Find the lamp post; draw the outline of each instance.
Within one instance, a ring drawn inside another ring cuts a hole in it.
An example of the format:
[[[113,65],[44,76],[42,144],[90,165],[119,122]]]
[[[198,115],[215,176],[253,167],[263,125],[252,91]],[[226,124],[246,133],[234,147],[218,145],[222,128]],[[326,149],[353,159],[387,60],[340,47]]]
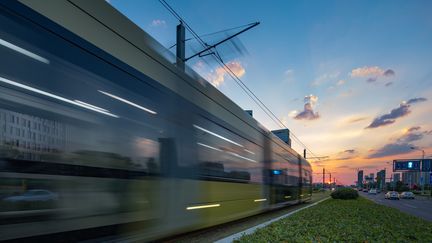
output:
[[[423,162],[423,161],[425,157],[425,151],[422,149],[421,149],[414,147],[409,147],[413,150],[417,150],[422,151],[422,164]],[[427,178],[423,178],[422,172],[420,172],[420,175],[423,180],[422,182],[421,180],[422,188],[422,195],[424,191],[424,187],[425,181],[423,181]]]

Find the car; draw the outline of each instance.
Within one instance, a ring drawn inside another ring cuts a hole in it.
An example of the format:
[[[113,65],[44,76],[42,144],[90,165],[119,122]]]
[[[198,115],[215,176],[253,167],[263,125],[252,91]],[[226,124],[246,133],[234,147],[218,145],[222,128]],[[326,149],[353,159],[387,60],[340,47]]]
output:
[[[366,187],[365,189],[364,187],[363,192],[368,192],[369,191]]]
[[[381,189],[378,189],[376,190],[377,194],[381,193]]]
[[[370,189],[368,193],[369,194],[377,195],[375,194],[377,194],[377,190],[375,189]]]
[[[58,196],[57,194],[47,190],[39,189],[32,189],[34,190],[29,190],[19,195],[10,196],[3,199],[3,201],[12,203],[13,202],[41,202],[54,201],[58,200]]]
[[[413,193],[408,191],[404,192],[402,192],[400,196],[402,199],[413,199],[415,198]]]
[[[393,199],[398,200],[400,199],[399,194],[398,192],[394,191],[390,191],[385,194],[385,199]]]

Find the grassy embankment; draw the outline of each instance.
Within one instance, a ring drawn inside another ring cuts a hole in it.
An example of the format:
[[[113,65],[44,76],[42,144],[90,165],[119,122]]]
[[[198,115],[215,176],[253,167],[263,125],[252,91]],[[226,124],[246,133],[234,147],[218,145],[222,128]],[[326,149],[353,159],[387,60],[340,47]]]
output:
[[[338,242],[342,241],[347,242],[432,242],[432,223],[410,215],[400,212],[399,210],[380,205],[361,197],[357,199],[349,200],[329,199],[313,207],[301,211],[290,217],[281,220],[272,224],[267,227],[257,230],[254,234],[244,236],[237,242]]]

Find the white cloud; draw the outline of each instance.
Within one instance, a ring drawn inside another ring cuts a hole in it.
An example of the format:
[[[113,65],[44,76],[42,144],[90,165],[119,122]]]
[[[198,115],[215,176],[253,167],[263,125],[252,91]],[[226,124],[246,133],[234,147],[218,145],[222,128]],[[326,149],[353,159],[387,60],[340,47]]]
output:
[[[227,72],[224,67],[218,67],[214,70],[209,70],[205,68],[205,66],[204,62],[200,61],[199,61],[194,65],[194,69],[208,81],[213,85],[216,87],[218,87],[224,83],[226,78],[230,76]],[[236,76],[240,78],[241,77],[246,73],[245,69],[242,64],[238,61],[231,61],[226,64],[226,65]]]
[[[339,86],[340,86],[346,83],[346,80],[342,80],[342,79],[338,81],[337,84]]]
[[[285,75],[289,76],[293,74],[294,72],[295,71],[291,69],[287,69],[284,73]]]
[[[359,77],[376,76],[382,76],[385,71],[379,67],[377,66],[370,67],[364,66],[364,67],[353,69],[350,74],[351,77]]]
[[[164,27],[166,26],[166,22],[165,20],[155,19],[154,21],[153,19],[150,25],[152,27]]]
[[[330,80],[336,79],[338,76],[339,78],[340,72],[338,71],[331,73],[325,73],[318,77],[313,81],[311,85],[314,86],[318,86]]]
[[[321,117],[320,116],[317,111],[316,113],[314,110],[314,107],[316,104],[318,100],[318,97],[314,95],[310,94],[312,95],[305,96],[304,99],[305,104],[304,105],[304,110],[294,116],[293,118],[297,120],[313,120],[318,119]]]
[[[298,111],[297,110],[293,110],[289,112],[288,116],[292,118],[294,118],[298,113]]]

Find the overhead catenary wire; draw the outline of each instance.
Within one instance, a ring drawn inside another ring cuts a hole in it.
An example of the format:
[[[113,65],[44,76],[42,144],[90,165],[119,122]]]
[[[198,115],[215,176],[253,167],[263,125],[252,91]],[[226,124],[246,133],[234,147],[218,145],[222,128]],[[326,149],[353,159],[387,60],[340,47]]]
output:
[[[249,23],[251,24],[247,24],[239,26],[226,29],[210,33],[204,34],[199,36],[200,38],[209,36],[214,35],[221,33],[222,33],[233,30],[241,28],[244,28],[252,25],[255,23]],[[187,41],[193,40],[197,40],[196,39],[194,36],[193,38],[189,38],[185,39],[185,43]],[[171,49],[176,46],[176,44],[172,44],[168,49]]]
[[[215,58],[215,59],[224,69],[229,75],[258,106],[264,111],[266,115],[270,117],[272,121],[276,123],[279,127],[288,129],[282,121],[261,101],[233,71],[229,67],[223,60],[217,52],[216,48],[212,48],[216,51],[208,53]],[[160,3],[176,18],[184,25],[193,36],[204,48],[208,48],[209,46],[189,25],[165,0],[159,0]],[[311,154],[316,157],[319,157],[314,153],[291,131],[290,133],[293,137],[299,144]]]

